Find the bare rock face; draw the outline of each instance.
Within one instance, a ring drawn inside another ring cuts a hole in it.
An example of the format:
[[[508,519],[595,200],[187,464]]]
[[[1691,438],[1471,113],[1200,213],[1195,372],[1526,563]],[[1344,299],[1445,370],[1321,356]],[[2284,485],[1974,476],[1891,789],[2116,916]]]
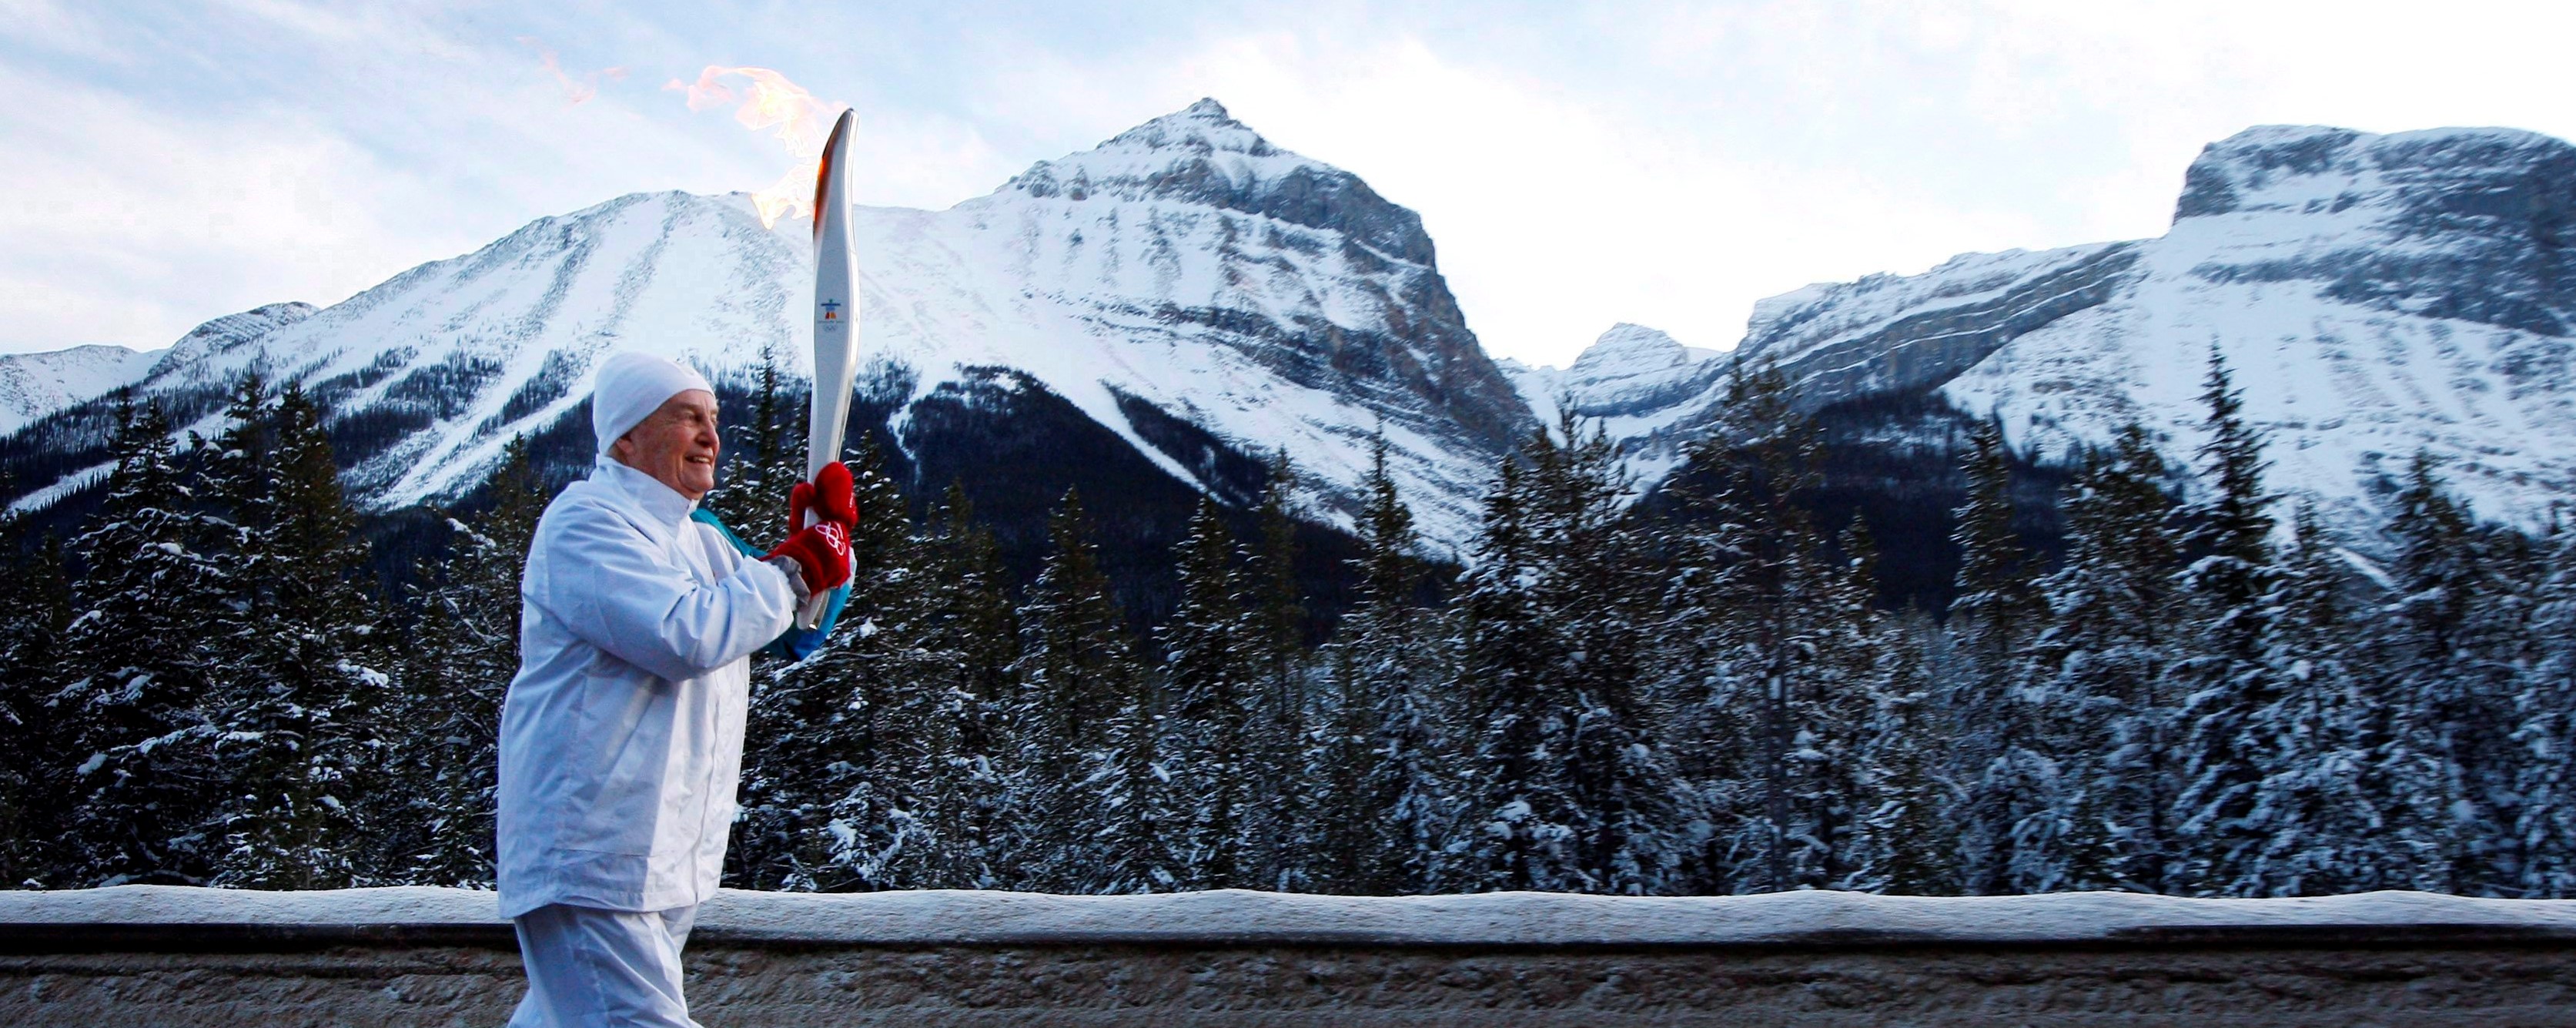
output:
[[[2019,336],[2112,299],[2131,276],[2140,243],[2093,244],[2043,252],[1961,255],[1920,276],[1873,275],[1852,283],[1815,287],[1759,303],[1740,351],[1746,359],[1777,364],[1797,392],[1797,404],[1810,410],[1864,396],[1917,391],[1949,381]]]
[[[2379,135],[2314,126],[2262,126],[2207,146],[2189,170],[2174,222],[2203,218],[2240,224],[2293,216],[2335,231],[2319,245],[2290,248],[2255,259],[2213,262],[2200,270],[2212,281],[2314,281],[2326,296],[2391,312],[2480,323],[2551,336],[2576,334],[2576,252],[2568,235],[2576,212],[2576,145],[2534,133],[2498,129],[2446,130]]]

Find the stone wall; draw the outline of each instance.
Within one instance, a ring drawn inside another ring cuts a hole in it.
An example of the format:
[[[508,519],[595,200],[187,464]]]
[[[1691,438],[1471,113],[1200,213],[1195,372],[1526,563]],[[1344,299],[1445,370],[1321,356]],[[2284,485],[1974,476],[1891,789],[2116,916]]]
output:
[[[2185,946],[2093,952],[1880,950],[1756,953],[1674,949],[1476,950],[1315,947],[983,946],[791,949],[700,944],[691,951],[689,991],[697,1018],[713,1028],[768,1026],[1320,1026],[1433,1025],[1522,1026],[2135,1025],[2257,1026],[2576,1025],[2576,955],[2561,947],[2215,949]],[[37,1028],[135,1028],[192,1025],[314,1026],[502,1025],[522,988],[515,954],[508,947],[361,945],[282,952],[109,952],[0,956],[0,1023]]]
[[[1545,906],[1461,932],[1457,909],[1514,910],[1504,901],[1454,904],[1411,937],[1320,938],[1253,917],[1222,924],[1130,916],[1120,930],[1066,924],[1061,916],[1008,925],[987,911],[965,920],[886,919],[888,906],[947,909],[994,901],[962,898],[761,900],[824,908],[829,917],[753,917],[749,900],[710,910],[688,952],[693,1013],[711,1028],[770,1026],[1379,1026],[1952,1025],[2005,1026],[2576,1026],[2576,934],[2563,930],[2569,904],[2479,908],[2478,918],[2276,923],[2231,914],[2224,923],[2132,925],[2090,934],[2056,924],[2052,937],[1970,938],[2012,934],[1973,920],[1936,942],[1903,923],[1882,932],[1847,923],[1802,932],[1744,915],[1746,898],[1699,901],[1749,927],[1731,938],[1705,927],[1629,944],[1548,921]],[[368,923],[187,917],[30,918],[0,898],[0,1026],[181,1026],[502,1025],[522,988],[509,930],[495,919]],[[1242,904],[1164,899],[1084,902],[1097,911],[1227,910]],[[1408,901],[1338,899],[1314,909],[1370,911]],[[1578,938],[1549,943],[1526,937],[1532,925]],[[1654,902],[1583,900],[1614,912]],[[1003,901],[1023,905],[1074,902],[1039,896]]]

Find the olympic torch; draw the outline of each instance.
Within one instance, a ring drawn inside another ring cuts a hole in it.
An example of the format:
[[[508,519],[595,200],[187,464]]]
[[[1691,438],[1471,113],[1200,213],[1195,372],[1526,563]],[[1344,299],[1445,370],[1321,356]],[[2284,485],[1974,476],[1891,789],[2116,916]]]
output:
[[[846,109],[837,117],[821,155],[812,206],[815,278],[813,328],[813,389],[810,403],[806,481],[813,481],[825,465],[840,459],[857,366],[860,305],[849,230],[848,153],[855,125],[854,112]],[[829,596],[818,592],[800,613],[798,626],[810,629],[820,624]],[[811,524],[815,516],[809,510],[806,523]]]

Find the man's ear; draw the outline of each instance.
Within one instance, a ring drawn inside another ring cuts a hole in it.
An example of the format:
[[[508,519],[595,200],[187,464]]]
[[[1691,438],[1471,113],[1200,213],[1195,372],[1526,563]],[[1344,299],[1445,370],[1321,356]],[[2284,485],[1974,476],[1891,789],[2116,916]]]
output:
[[[633,453],[635,447],[630,434],[620,437],[612,442],[610,455],[621,463],[628,463]]]

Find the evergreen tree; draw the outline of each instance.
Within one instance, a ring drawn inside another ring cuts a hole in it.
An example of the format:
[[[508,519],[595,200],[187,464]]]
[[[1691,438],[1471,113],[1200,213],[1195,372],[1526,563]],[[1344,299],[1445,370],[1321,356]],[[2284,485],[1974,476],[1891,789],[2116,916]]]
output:
[[[1257,510],[1258,536],[1247,560],[1248,636],[1256,667],[1245,769],[1258,784],[1258,816],[1246,827],[1257,848],[1253,864],[1244,870],[1266,888],[1295,892],[1308,887],[1308,870],[1302,865],[1314,833],[1311,824],[1315,799],[1306,788],[1315,759],[1309,727],[1309,656],[1305,646],[1306,614],[1297,568],[1296,507],[1297,475],[1284,450],[1273,455],[1263,499]]]
[[[520,581],[536,525],[547,501],[533,464],[525,436],[506,443],[500,464],[484,488],[491,507],[471,525],[452,518],[449,552],[423,570],[415,598],[421,614],[398,667],[403,687],[390,715],[394,723],[416,726],[397,752],[398,787],[380,796],[382,845],[391,877],[416,884],[471,886],[493,882],[499,727],[502,702],[519,666]]]
[[[2217,891],[2241,895],[2315,895],[2357,892],[2384,886],[2388,869],[2404,867],[2410,860],[2381,830],[2390,820],[2382,805],[2389,794],[2379,764],[2371,724],[2386,714],[2370,695],[2355,623],[2361,610],[2347,599],[2346,570],[2334,543],[2312,509],[2302,506],[2295,515],[2293,541],[2279,556],[2266,663],[2279,688],[2279,699],[2257,712],[2253,725],[2264,775],[2249,815],[2248,833],[2262,841],[2259,853]]]
[[[1475,786],[1458,874],[1470,888],[1640,893],[1668,888],[1673,854],[1664,831],[1673,796],[1668,764],[1648,733],[1638,681],[1644,644],[1641,607],[1649,594],[1637,572],[1638,541],[1618,516],[1629,484],[1615,447],[1600,430],[1586,436],[1571,418],[1559,427],[1568,443],[1561,447],[1545,433],[1534,434],[1520,449],[1527,471],[1507,462],[1489,498],[1475,567],[1467,577],[1459,668],[1461,693],[1473,697]]]
[[[257,380],[246,383],[213,473],[211,491],[230,506],[238,570],[229,599],[241,609],[221,645],[224,661],[204,696],[206,761],[230,772],[202,827],[215,848],[213,884],[267,888],[321,888],[355,884],[371,870],[360,860],[358,802],[372,787],[365,777],[383,764],[391,747],[374,715],[386,698],[392,656],[375,603],[356,583],[366,557],[316,407],[294,382],[282,388],[274,405],[256,403]]]
[[[924,649],[945,661],[936,680],[943,684],[954,708],[948,717],[955,739],[933,770],[943,802],[933,808],[931,828],[944,842],[945,863],[922,887],[1001,888],[1016,884],[1016,869],[1005,865],[1009,802],[1005,755],[1007,703],[1012,699],[1018,630],[1008,594],[1009,576],[990,532],[977,525],[961,486],[952,483],[939,511],[938,529],[923,545],[927,595],[921,628]]]
[[[1862,818],[1898,821],[1919,812],[1900,807],[1855,808],[1855,783],[1871,776],[1863,761],[1864,728],[1885,673],[1867,653],[1870,615],[1852,565],[1835,563],[1801,503],[1819,483],[1823,448],[1813,425],[1792,406],[1785,378],[1774,368],[1737,365],[1731,374],[1722,424],[1689,451],[1681,479],[1697,487],[1686,499],[1700,520],[1677,539],[1670,636],[1683,646],[1664,662],[1685,677],[1667,688],[1685,708],[1695,757],[1687,766],[1714,827],[1699,856],[1703,889],[1745,892],[1833,886],[1876,875],[1863,867]],[[1881,865],[1933,866],[1916,857],[1881,852],[1868,857]],[[1917,784],[1887,780],[1876,787],[1894,798]]]
[[[38,763],[60,771],[54,782],[68,806],[58,843],[48,846],[47,884],[77,886],[147,882],[196,884],[210,879],[220,840],[208,840],[205,813],[231,789],[236,770],[208,760],[219,729],[205,720],[203,702],[222,661],[214,643],[242,613],[219,602],[234,593],[235,569],[213,555],[238,540],[236,527],[204,513],[198,497],[174,464],[169,423],[154,404],[137,409],[120,394],[117,411],[116,460],[99,513],[74,543],[87,564],[73,591],[74,616],[61,634],[46,716],[57,726],[54,754]]]
[[[783,497],[804,477],[803,448],[791,444],[797,433],[789,420],[800,405],[787,387],[773,342],[764,341],[753,377],[752,406],[746,417],[724,426],[725,449],[736,455],[722,480],[701,501],[701,505],[745,538],[766,538],[773,524],[781,524]]]
[[[951,763],[961,711],[947,675],[955,661],[926,647],[926,603],[938,590],[905,513],[909,506],[885,471],[873,437],[862,437],[851,462],[861,517],[851,536],[852,576],[842,622],[821,650],[793,664],[771,668],[757,677],[747,724],[736,874],[752,887],[798,891],[869,890],[908,887],[940,864],[945,840],[934,831],[936,807],[959,798],[935,791]],[[786,528],[782,509],[769,524]]]
[[[1165,717],[1143,685],[1145,678],[1141,667],[1134,673],[1138,686],[1104,727],[1105,749],[1094,754],[1084,784],[1090,803],[1089,823],[1099,826],[1093,839],[1099,859],[1079,880],[1081,892],[1093,895],[1175,890],[1183,886],[1187,872],[1185,844],[1191,819],[1172,786],[1163,742]]]
[[[1514,737],[1529,734],[1523,723],[1539,703],[1540,680],[1552,659],[1552,647],[1533,586],[1538,579],[1540,556],[1533,534],[1523,465],[1507,457],[1484,501],[1480,529],[1460,588],[1455,693],[1468,698],[1474,737],[1465,761],[1487,790],[1506,794],[1499,804],[1480,794],[1470,799],[1461,831],[1472,851],[1436,884],[1436,891],[1451,892],[1528,886],[1507,876],[1495,885],[1493,863],[1503,863],[1505,873],[1527,866],[1522,851],[1531,843],[1514,822],[1530,817],[1526,802],[1513,795],[1522,785],[1526,749]]]
[[[1573,867],[1565,882],[1587,890],[1634,895],[1668,890],[1677,856],[1668,835],[1675,788],[1669,760],[1651,730],[1653,717],[1643,683],[1656,585],[1640,558],[1648,545],[1636,525],[1621,515],[1635,486],[1616,446],[1598,424],[1587,436],[1569,414],[1560,423],[1559,434],[1567,443],[1533,480],[1552,546],[1552,581],[1542,583],[1550,621],[1562,640],[1557,649],[1562,663],[1552,676],[1566,695],[1569,737],[1563,750],[1570,790]]]
[[[2115,890],[2164,891],[2178,771],[2170,759],[2179,697],[2167,681],[2177,645],[2169,607],[2179,544],[2167,526],[2174,503],[2165,491],[2166,467],[2142,428],[2133,424],[2121,431],[2110,453],[2090,455],[2063,502],[2068,551],[2062,567],[2037,583],[2050,615],[2022,668],[2020,686],[2012,692],[2013,721],[2031,728],[2014,742],[2030,751],[2014,755],[2013,765],[2050,769],[2027,808],[2018,812],[2004,863],[2008,891]]]
[[[1022,685],[1009,706],[1016,784],[1014,857],[1032,887],[1064,892],[1125,892],[1147,890],[1177,877],[1170,867],[1145,861],[1160,850],[1159,833],[1172,823],[1164,809],[1165,795],[1151,774],[1152,712],[1144,674],[1128,639],[1124,615],[1113,601],[1078,493],[1070,490],[1050,525],[1054,546],[1019,613],[1024,642],[1016,673]]]
[[[1955,753],[1961,778],[1971,783],[1964,813],[1960,860],[1963,883],[1972,895],[2010,891],[2012,835],[2032,813],[2045,809],[2054,773],[2029,740],[2030,727],[2018,721],[2024,713],[2008,695],[2017,656],[2037,631],[2039,610],[2033,584],[2038,568],[2014,529],[2015,512],[2009,454],[2000,424],[1990,419],[1972,426],[1963,465],[1968,488],[1964,504],[1956,510],[1953,540],[1962,550],[1956,594],[1949,608],[1950,629],[1958,636],[1956,674],[1942,684],[1942,704],[1961,728]]]
[[[1447,721],[1441,698],[1430,686],[1447,680],[1436,615],[1415,603],[1422,574],[1411,517],[1387,468],[1387,444],[1382,434],[1374,438],[1366,504],[1360,516],[1364,550],[1356,561],[1358,603],[1341,619],[1331,661],[1338,694],[1326,762],[1323,830],[1317,844],[1320,884],[1328,891],[1363,894],[1402,894],[1422,891],[1440,877],[1452,785],[1445,780],[1453,757],[1439,728]]]
[[[2266,628],[2263,602],[2272,585],[2270,537],[2275,523],[2266,508],[2278,498],[2264,492],[2260,478],[2267,465],[2261,455],[2263,440],[2244,415],[2242,391],[2236,387],[2221,353],[2213,345],[2202,399],[2209,411],[2205,424],[2210,439],[2200,447],[2202,499],[2181,513],[2189,530],[2182,543],[2193,562],[2180,582],[2203,611],[2204,645],[2235,660],[2247,660],[2261,649]]]
[[[44,704],[43,686],[54,665],[56,640],[71,617],[71,598],[59,541],[49,534],[40,545],[30,545],[24,518],[0,510],[0,608],[0,752],[9,756],[0,762],[0,887],[37,879],[45,870],[44,844],[63,813],[41,761],[56,728]]]
[[[2522,627],[2499,602],[2511,591],[2497,576],[2507,557],[2439,481],[2432,458],[2419,452],[2411,465],[2387,530],[2396,549],[2394,600],[2385,612],[2379,697],[2393,703],[2394,716],[2381,733],[2379,764],[2392,793],[2387,809],[2390,837],[2413,859],[2391,868],[2417,889],[2486,895],[2514,888],[2506,828],[2514,816],[2509,767],[2512,665],[2496,658],[2518,650]]]
[[[975,521],[974,511],[961,485],[952,483],[940,506],[941,518],[934,549],[943,554],[955,588],[943,593],[942,620],[947,647],[960,653],[958,684],[982,705],[1000,704],[1011,694],[1013,667],[1018,658],[1019,631],[1008,593],[1010,578],[993,535]]]
[[[2576,696],[2576,530],[2561,522],[2547,538],[2548,567],[2536,591],[2529,637],[2537,646],[2536,658],[2515,694],[2515,779],[2512,791],[2522,800],[2513,834],[2525,850],[2527,860],[2518,893],[2525,896],[2556,898],[2576,897],[2576,769]]]
[[[1259,820],[1263,766],[1257,763],[1252,729],[1267,654],[1258,650],[1246,609],[1243,583],[1234,566],[1235,544],[1214,501],[1203,497],[1177,552],[1181,600],[1163,629],[1172,720],[1176,737],[1174,791],[1191,805],[1185,859],[1190,869],[1184,880],[1195,888],[1232,888],[1262,885],[1255,838],[1247,828]]]
[[[1952,732],[1934,695],[1927,657],[1921,650],[1921,640],[1939,638],[1940,632],[1925,614],[1885,621],[1874,625],[1865,654],[1875,662],[1856,748],[1853,809],[1859,814],[1838,887],[1900,895],[1945,895],[1961,888],[1952,812],[1957,805],[1952,784],[1942,773]]]
[[[1951,618],[1962,623],[1969,642],[1997,665],[2035,630],[2038,599],[2033,584],[2039,570],[2035,557],[2023,547],[2017,530],[2010,456],[2000,423],[1990,419],[1973,423],[1962,467],[1966,481],[1966,501],[1955,512],[1954,540],[1961,552],[1957,594],[1949,608]]]
[[[2177,802],[2178,886],[2199,893],[2221,892],[2247,877],[2265,840],[2252,824],[2259,782],[2264,774],[2258,713],[2278,700],[2281,693],[2264,660],[2277,575],[2269,544],[2274,522],[2265,510],[2276,499],[2261,490],[2261,437],[2244,418],[2242,396],[2214,345],[2203,400],[2208,406],[2208,440],[2199,451],[2203,498],[2180,513],[2188,528],[2183,549],[2191,562],[2177,577],[2177,592],[2187,603],[2196,645],[2172,670],[2189,695],[2184,705],[2184,785]]]
[[[1825,638],[1827,702],[1814,705],[1822,721],[1837,731],[1807,734],[1808,749],[1822,758],[1819,777],[1836,796],[1831,803],[1833,844],[1825,862],[1831,888],[1917,894],[1955,889],[1947,848],[1922,844],[1941,836],[1946,802],[1934,771],[1935,739],[1928,706],[1929,688],[1922,664],[1897,635],[1899,624],[1874,608],[1878,552],[1867,521],[1857,516],[1836,542],[1844,558],[1838,574],[1829,566],[1821,581],[1823,611],[1841,622]]]

